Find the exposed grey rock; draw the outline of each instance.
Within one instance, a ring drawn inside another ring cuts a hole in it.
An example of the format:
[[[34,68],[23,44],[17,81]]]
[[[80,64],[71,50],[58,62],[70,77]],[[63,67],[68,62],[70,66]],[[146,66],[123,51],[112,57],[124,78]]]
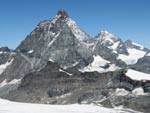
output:
[[[28,35],[24,41],[18,46],[16,50],[14,50],[18,53],[16,54],[13,62],[9,68],[7,68],[0,79],[1,81],[5,79],[6,78],[10,80],[14,79],[15,78],[21,78],[25,76],[27,74],[33,71],[38,70],[44,67],[45,66],[47,61],[51,60],[61,65],[61,67],[67,68],[70,67],[77,65],[80,67],[83,67],[88,63],[90,58],[91,60],[92,54],[88,47],[88,43],[83,42],[76,36],[76,32],[72,32],[78,30],[82,36],[83,37],[87,37],[84,39],[87,39],[88,35],[83,31],[82,31],[74,22],[74,26],[73,26],[69,26],[72,21],[68,15],[64,10],[60,10],[55,17],[51,20],[45,20],[39,23],[37,27]],[[74,27],[75,26],[76,29],[74,29]]]
[[[9,48],[7,47],[1,47],[0,50],[0,65],[7,63],[6,62],[11,60],[14,55],[13,54]]]
[[[57,15],[60,15],[62,19],[68,18],[69,17],[67,13],[64,9],[62,9],[58,11]]]
[[[11,50],[7,47],[1,47],[0,50],[0,52],[10,52]]]
[[[150,56],[146,56],[138,60],[138,62],[134,65],[130,66],[131,68],[136,70],[139,71],[146,73],[150,73]]]
[[[149,49],[144,47],[145,46],[141,47],[140,45],[136,45],[130,40],[128,40],[124,42],[125,46],[127,47],[134,48],[140,50],[146,51],[146,52],[150,51]]]

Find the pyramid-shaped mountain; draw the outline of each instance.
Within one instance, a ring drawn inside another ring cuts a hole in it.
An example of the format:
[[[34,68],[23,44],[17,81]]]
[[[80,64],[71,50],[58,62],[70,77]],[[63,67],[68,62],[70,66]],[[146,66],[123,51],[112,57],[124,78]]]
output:
[[[147,113],[150,109],[149,105],[150,103],[150,73],[149,69],[150,59],[150,50],[141,45],[135,43],[129,40],[124,42],[117,36],[104,30],[93,38],[92,38],[78,26],[76,22],[72,20],[64,9],[61,9],[53,19],[41,21],[37,26],[21,43],[15,50],[11,50],[6,47],[0,48],[0,97],[16,101],[52,104],[65,104],[84,103],[88,104],[92,103],[96,104],[100,104],[106,107],[111,107],[122,106]]]

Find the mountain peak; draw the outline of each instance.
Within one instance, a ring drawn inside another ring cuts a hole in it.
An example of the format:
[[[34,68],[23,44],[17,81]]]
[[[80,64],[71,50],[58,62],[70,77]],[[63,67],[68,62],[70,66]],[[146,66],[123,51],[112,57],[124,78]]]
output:
[[[0,52],[10,52],[11,50],[7,47],[0,47]]]
[[[110,34],[108,31],[104,30],[103,30],[99,33],[106,34]]]
[[[117,38],[115,35],[105,30],[102,30],[100,33],[101,35],[105,37],[106,35],[107,38],[116,37]]]
[[[118,41],[118,37],[116,35],[112,34],[109,32],[105,30],[103,30],[95,37],[97,38],[104,39],[102,40],[107,40],[111,42],[115,42]]]
[[[69,17],[67,13],[64,9],[62,9],[58,11],[57,16],[60,16],[60,18],[64,19]]]

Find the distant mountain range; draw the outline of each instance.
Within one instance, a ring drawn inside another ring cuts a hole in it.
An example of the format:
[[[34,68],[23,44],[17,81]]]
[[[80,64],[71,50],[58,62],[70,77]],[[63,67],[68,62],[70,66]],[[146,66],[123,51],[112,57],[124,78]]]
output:
[[[24,102],[55,104],[63,104],[84,103],[88,104],[93,103],[97,105],[101,105],[107,107],[112,107],[121,106],[146,113],[149,113],[150,109],[150,50],[141,45],[135,43],[130,40],[123,41],[115,35],[110,33],[107,31],[102,31],[96,36],[92,38],[75,23],[68,15],[65,10],[59,10],[56,16],[51,20],[45,20],[40,22],[37,26],[21,43],[15,50],[10,50],[9,48],[5,47],[0,48],[0,97],[15,101]]]

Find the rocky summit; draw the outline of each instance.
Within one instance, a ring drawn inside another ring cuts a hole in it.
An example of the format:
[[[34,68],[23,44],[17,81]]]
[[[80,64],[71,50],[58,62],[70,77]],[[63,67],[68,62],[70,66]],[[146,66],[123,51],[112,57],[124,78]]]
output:
[[[21,43],[15,50],[11,50],[7,47],[0,48],[0,97],[3,98],[15,101],[34,103],[57,104],[72,104],[76,103],[85,104],[94,104],[112,108],[121,106],[127,108],[146,113],[149,113],[150,109],[150,50],[143,46],[129,40],[124,42],[115,35],[106,31],[101,31],[99,34],[92,38],[78,26],[76,22],[72,20],[64,9],[61,9],[53,19],[41,21],[37,26]]]

